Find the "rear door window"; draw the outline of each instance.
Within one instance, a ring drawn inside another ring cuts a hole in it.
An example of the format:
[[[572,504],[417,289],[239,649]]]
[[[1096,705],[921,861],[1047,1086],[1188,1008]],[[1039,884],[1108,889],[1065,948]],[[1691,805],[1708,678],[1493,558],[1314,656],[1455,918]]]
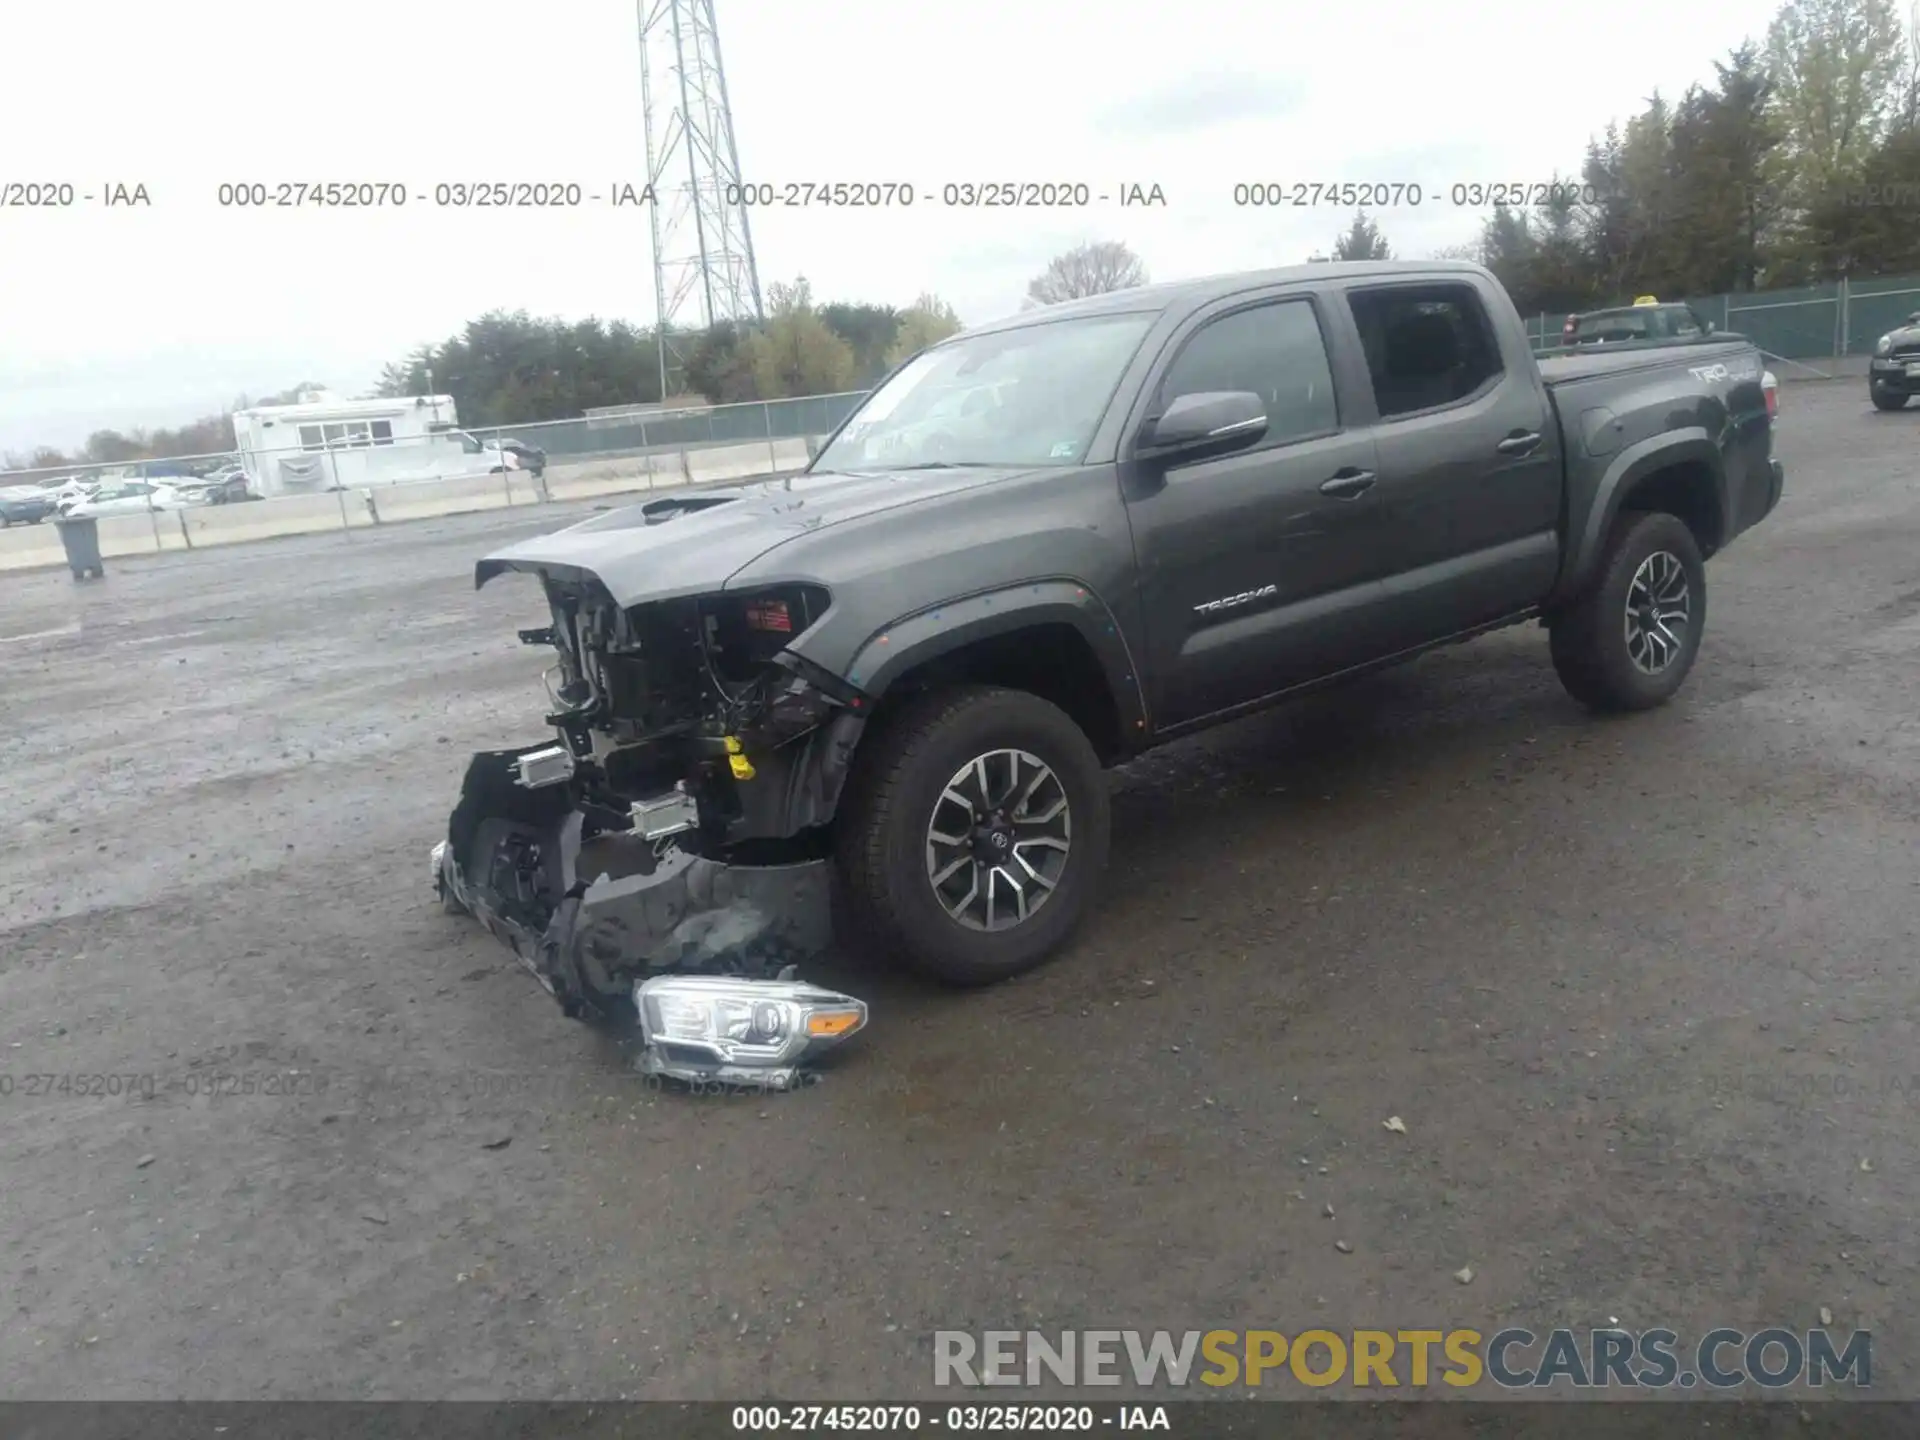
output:
[[[1365,351],[1379,414],[1384,419],[1455,404],[1480,392],[1504,372],[1490,321],[1474,289],[1464,284],[1353,289],[1347,297]]]

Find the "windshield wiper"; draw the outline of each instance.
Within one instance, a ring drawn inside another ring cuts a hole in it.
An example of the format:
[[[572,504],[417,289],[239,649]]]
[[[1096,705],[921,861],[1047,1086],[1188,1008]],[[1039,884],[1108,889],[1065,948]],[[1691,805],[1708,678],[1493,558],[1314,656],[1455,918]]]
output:
[[[898,473],[918,471],[959,469],[1001,468],[990,462],[962,462],[930,461],[901,466],[888,466],[886,470]]]

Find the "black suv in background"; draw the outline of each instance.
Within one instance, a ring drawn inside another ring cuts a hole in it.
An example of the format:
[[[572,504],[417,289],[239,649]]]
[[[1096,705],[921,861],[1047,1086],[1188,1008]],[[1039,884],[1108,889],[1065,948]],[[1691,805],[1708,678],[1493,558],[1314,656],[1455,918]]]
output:
[[[1910,395],[1920,391],[1920,311],[1907,316],[1903,325],[1881,336],[1875,344],[1869,370],[1869,392],[1872,403],[1878,410],[1889,411],[1904,408]]]

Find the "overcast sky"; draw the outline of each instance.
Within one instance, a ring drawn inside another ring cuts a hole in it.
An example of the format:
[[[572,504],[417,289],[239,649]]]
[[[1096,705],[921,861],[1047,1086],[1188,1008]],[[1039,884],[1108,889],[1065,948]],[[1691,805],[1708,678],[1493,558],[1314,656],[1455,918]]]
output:
[[[512,213],[440,209],[416,201],[389,211],[235,211],[217,203],[222,181],[391,181],[428,196],[439,181],[576,180],[589,192],[645,178],[636,11],[630,0],[332,0],[288,6],[249,0],[8,0],[0,5],[0,181],[66,181],[99,195],[113,181],[147,186],[148,209],[0,210],[0,450],[78,442],[94,428],[175,424],[307,379],[350,393],[368,387],[382,364],[492,308],[651,322],[655,308],[646,211],[598,206]],[[1377,216],[1397,254],[1417,256],[1473,237],[1480,217],[1447,201],[1454,181],[1539,181],[1577,166],[1588,136],[1656,90],[1677,95],[1743,37],[1765,32],[1770,0],[1632,0],[1600,10],[1512,3],[1271,6],[1238,1],[973,0],[950,5],[848,0],[804,12],[771,0],[717,0],[741,164],[749,179],[907,182],[921,197],[909,211],[754,211],[754,242],[763,283],[805,274],[817,297],[904,304],[931,288],[972,324],[1017,310],[1027,281],[1053,254],[1083,239],[1124,239],[1160,280],[1299,260],[1330,245],[1349,217],[1339,210],[1236,210],[1232,187],[1247,180],[1419,182],[1425,203]],[[1161,186],[1165,209],[956,212],[932,203],[943,183],[996,178]]]

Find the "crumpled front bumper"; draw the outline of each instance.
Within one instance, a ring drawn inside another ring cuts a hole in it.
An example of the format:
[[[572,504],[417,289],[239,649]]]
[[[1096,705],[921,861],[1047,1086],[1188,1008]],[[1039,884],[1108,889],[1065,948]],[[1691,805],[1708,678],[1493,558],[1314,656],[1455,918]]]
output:
[[[832,932],[828,861],[816,860],[767,866],[730,864],[624,834],[582,840],[582,818],[564,785],[531,789],[516,783],[514,764],[526,750],[483,752],[474,756],[445,840],[432,847],[432,882],[445,907],[470,913],[509,947],[571,1017],[640,1018],[646,1047],[640,1067],[648,1073],[731,1084],[762,1083],[785,1089],[797,1078],[798,1063],[830,1045],[798,1046],[799,1058],[763,1048],[730,1046],[722,1033],[706,1058],[696,1046],[661,1047],[646,1032],[648,982],[668,976],[723,978],[725,992],[747,1004],[791,1005],[798,993],[792,973],[828,949]],[[516,869],[502,856],[538,857]]]

